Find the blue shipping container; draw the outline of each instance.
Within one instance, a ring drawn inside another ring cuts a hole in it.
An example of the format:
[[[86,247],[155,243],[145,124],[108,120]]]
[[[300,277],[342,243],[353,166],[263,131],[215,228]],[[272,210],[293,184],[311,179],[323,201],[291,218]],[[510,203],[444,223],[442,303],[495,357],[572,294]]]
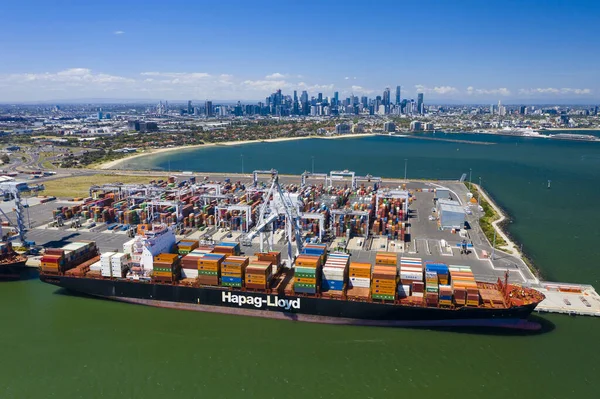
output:
[[[223,278],[222,276],[222,281],[228,283],[241,283],[242,279],[238,277],[229,277],[224,276]]]

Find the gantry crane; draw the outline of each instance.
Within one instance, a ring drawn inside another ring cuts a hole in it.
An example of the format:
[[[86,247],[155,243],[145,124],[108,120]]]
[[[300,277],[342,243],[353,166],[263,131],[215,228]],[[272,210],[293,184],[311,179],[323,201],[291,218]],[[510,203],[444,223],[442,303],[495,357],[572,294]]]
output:
[[[271,251],[272,249],[273,222],[281,215],[285,216],[285,237],[287,244],[287,266],[291,267],[296,256],[298,256],[302,250],[303,245],[301,236],[300,217],[298,210],[291,200],[289,196],[284,193],[279,183],[277,170],[271,170],[271,184],[269,189],[264,193],[262,202],[259,211],[259,217],[256,226],[247,234],[241,237],[240,242],[244,245],[248,246],[252,244],[252,239],[259,235],[260,237],[260,251],[264,252],[266,242]],[[271,200],[278,196],[278,204],[273,204]],[[255,176],[259,173],[264,173],[264,171],[256,171]],[[295,252],[294,249],[294,241],[295,243]]]
[[[14,198],[16,218],[16,225],[17,233],[22,244],[22,245],[26,246],[25,236],[24,209],[22,202],[21,203],[20,191],[18,187],[18,183],[14,182],[2,182],[0,185],[0,192],[4,197],[7,193]],[[10,224],[10,220],[5,212],[0,209],[0,211],[5,218]],[[2,236],[1,227],[0,228],[0,237]]]

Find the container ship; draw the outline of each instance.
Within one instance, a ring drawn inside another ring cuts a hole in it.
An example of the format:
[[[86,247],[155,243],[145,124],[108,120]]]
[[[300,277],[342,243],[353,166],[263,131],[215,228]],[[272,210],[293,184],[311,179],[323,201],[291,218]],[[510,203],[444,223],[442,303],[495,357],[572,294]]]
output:
[[[397,327],[498,327],[518,329],[539,329],[540,325],[526,319],[545,296],[537,291],[508,283],[508,277],[495,283],[477,282],[468,266],[448,265],[410,257],[399,257],[396,253],[378,252],[374,264],[351,261],[350,255],[343,253],[329,253],[325,244],[307,244],[296,258],[291,268],[281,267],[281,252],[266,252],[248,256],[241,255],[239,243],[222,242],[212,246],[201,246],[198,241],[186,240],[176,243],[174,233],[169,227],[140,225],[136,237],[124,244],[122,252],[108,252],[99,254],[93,242],[72,243],[63,248],[46,251],[41,263],[40,277],[42,281],[79,293],[126,302],[160,307],[321,323]]]
[[[27,260],[27,256],[18,253],[14,250],[10,241],[5,242],[0,242],[0,280],[12,280],[20,278],[25,269],[25,265]]]

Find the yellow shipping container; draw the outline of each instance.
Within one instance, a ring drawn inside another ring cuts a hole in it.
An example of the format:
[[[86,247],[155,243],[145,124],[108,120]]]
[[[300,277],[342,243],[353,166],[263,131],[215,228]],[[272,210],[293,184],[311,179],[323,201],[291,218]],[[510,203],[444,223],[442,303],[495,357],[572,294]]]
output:
[[[198,266],[198,270],[213,271],[217,272],[219,269],[218,265],[216,264],[212,265],[200,265]]]
[[[303,278],[295,277],[295,281],[298,283],[311,284],[316,284],[316,279],[307,278]]]

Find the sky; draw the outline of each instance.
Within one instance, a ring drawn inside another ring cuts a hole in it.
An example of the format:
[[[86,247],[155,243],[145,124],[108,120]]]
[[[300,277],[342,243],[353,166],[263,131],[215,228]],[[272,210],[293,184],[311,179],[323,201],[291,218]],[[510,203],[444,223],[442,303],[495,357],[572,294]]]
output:
[[[452,0],[304,1],[205,1],[105,0],[101,2],[20,0],[3,2],[0,29],[0,102],[26,102],[85,99],[178,100],[225,100],[260,101],[279,88],[286,94],[306,89],[310,95],[332,96],[337,90],[342,98],[350,95],[375,97],[388,87],[402,86],[402,98],[416,98],[416,93],[423,92],[426,102],[502,103],[600,103],[600,0],[524,0],[516,1]]]

